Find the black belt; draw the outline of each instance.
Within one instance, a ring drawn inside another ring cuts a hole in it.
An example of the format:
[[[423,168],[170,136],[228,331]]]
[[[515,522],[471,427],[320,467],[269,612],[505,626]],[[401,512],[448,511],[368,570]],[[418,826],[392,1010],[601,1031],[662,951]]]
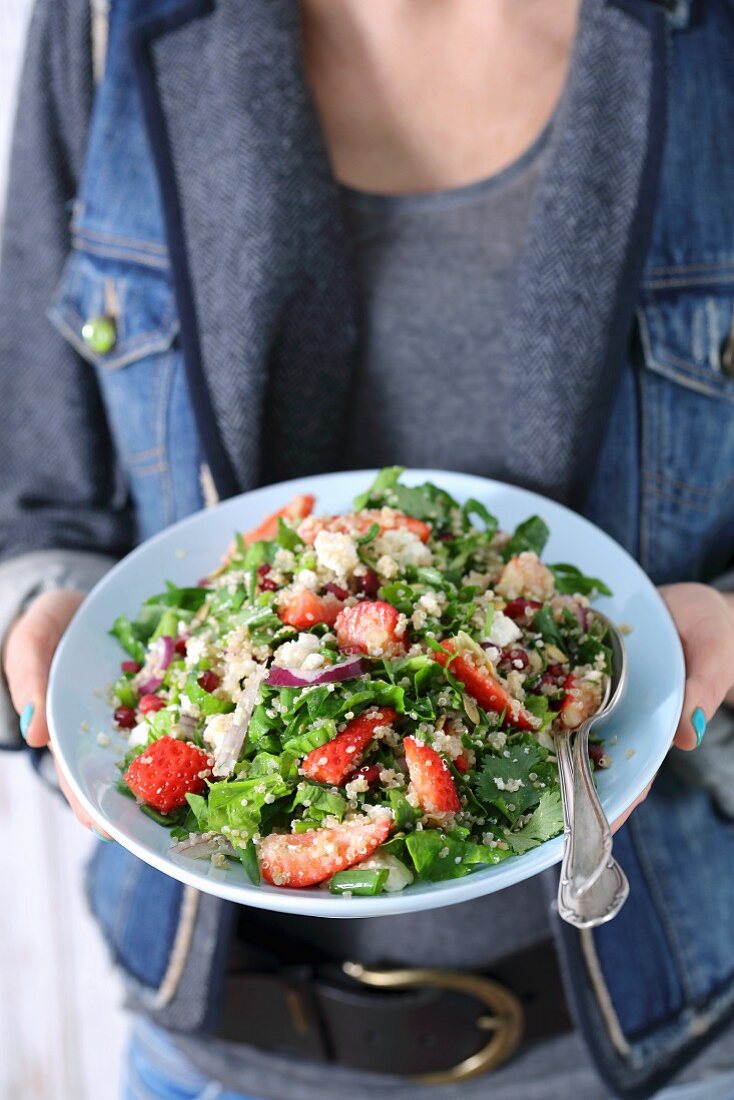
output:
[[[356,964],[285,967],[274,973],[232,972],[226,976],[217,1037],[273,1052],[354,1069],[411,1077],[427,1084],[444,1084],[473,1077],[496,1068],[519,1050],[572,1029],[563,992],[555,952],[550,941],[498,961],[487,974],[435,969],[369,969]]]

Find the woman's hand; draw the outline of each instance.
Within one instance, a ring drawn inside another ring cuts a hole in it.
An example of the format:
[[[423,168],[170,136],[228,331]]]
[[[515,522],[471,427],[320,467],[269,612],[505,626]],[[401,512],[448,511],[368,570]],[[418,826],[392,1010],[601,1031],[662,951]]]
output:
[[[674,745],[685,750],[694,749],[700,744],[706,729],[706,724],[731,692],[734,685],[734,596],[725,595],[706,585],[691,583],[682,583],[663,587],[659,589],[672,616],[682,641],[686,664],[686,681],[684,702],[681,717],[674,739]]]
[[[683,710],[672,744],[683,750],[691,750],[699,745],[705,733],[707,723],[725,699],[734,704],[734,596],[722,594],[705,584],[681,583],[662,587],[660,591],[668,607],[682,641],[686,665],[686,680]],[[636,807],[644,801],[652,787],[651,782],[634,803],[612,826],[613,831],[619,829]]]
[[[29,746],[40,747],[49,745],[49,733],[46,718],[46,693],[49,671],[54,652],[68,624],[84,597],[79,591],[55,590],[39,596],[13,625],[7,636],[4,653],[4,667],[14,707],[22,719],[22,731]],[[74,797],[57,765],[56,769],[61,789],[80,823],[104,836]]]

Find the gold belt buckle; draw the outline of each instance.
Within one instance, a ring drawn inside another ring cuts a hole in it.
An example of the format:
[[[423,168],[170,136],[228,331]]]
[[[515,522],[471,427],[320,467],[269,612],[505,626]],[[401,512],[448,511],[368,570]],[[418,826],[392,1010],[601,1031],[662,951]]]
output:
[[[403,989],[428,986],[450,989],[473,997],[489,1010],[477,1018],[477,1027],[492,1034],[489,1041],[478,1051],[449,1069],[408,1076],[407,1080],[426,1085],[443,1085],[468,1080],[490,1072],[505,1062],[518,1047],[524,1033],[524,1015],[521,1002],[511,991],[493,980],[471,973],[445,969],[407,968],[384,970],[369,969],[358,963],[348,961],[343,964],[343,972],[351,978],[373,987],[385,989]]]

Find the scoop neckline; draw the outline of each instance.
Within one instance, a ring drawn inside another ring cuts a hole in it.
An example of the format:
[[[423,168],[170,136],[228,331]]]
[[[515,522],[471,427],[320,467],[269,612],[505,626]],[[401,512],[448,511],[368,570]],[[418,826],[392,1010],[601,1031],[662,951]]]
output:
[[[354,187],[337,180],[340,193],[350,206],[367,210],[410,210],[457,206],[505,186],[514,181],[535,162],[547,144],[554,123],[555,111],[538,135],[519,157],[497,172],[473,182],[456,187],[427,192],[409,192],[393,193],[373,192]]]

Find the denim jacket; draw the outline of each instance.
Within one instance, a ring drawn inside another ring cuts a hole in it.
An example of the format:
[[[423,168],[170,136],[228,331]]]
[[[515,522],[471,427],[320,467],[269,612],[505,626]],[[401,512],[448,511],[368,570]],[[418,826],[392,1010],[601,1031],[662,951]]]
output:
[[[357,344],[350,262],[322,138],[301,70],[295,7],[289,0],[112,0],[106,69],[94,96],[63,268],[48,313],[53,326],[96,380],[141,539],[204,505],[207,489],[224,496],[261,482],[337,467],[339,409],[348,396],[348,364]],[[544,179],[540,184],[519,269],[509,347],[520,369],[513,401],[528,445],[518,457],[517,481],[573,503],[630,550],[657,582],[713,578],[731,566],[734,553],[734,377],[724,369],[724,349],[734,341],[734,147],[726,138],[734,115],[733,0],[584,0],[578,40]],[[573,1011],[601,1073],[617,1094],[649,1096],[734,1014],[734,826],[716,811],[707,795],[664,771],[647,801],[618,835],[615,848],[631,880],[631,898],[615,922],[590,934],[557,929]],[[92,906],[129,981],[132,1003],[168,1026],[184,1031],[205,1028],[215,1009],[232,906],[182,887],[110,844],[97,853],[88,879]],[[117,340],[105,355],[90,349],[81,331],[87,317],[114,313]],[[77,544],[107,551],[121,542],[100,536]],[[566,433],[582,412],[583,432]]]

